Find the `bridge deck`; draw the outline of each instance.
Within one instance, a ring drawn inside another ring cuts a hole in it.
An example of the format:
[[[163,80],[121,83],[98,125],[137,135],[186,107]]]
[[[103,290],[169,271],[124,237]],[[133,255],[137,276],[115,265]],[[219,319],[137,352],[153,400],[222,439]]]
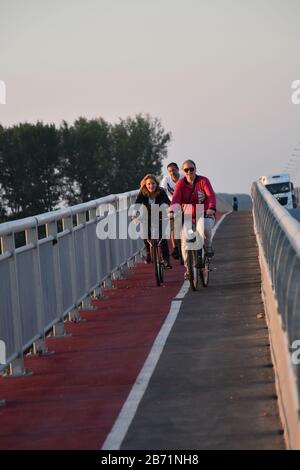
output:
[[[235,448],[284,449],[275,396],[274,375],[270,362],[270,354],[265,320],[256,317],[263,311],[260,294],[260,275],[251,213],[233,213],[224,220],[215,237],[216,254],[213,264],[215,268],[209,289],[187,294],[149,385],[123,443],[123,449],[188,449]],[[152,344],[169,310],[172,298],[177,294],[182,283],[182,267],[177,265],[166,275],[166,287],[156,288],[151,266],[139,265],[129,277],[115,283],[119,288],[108,291],[108,299],[95,302],[96,311],[83,313],[88,322],[67,326],[74,336],[49,341],[49,348],[57,352],[52,356],[26,359],[26,366],[34,372],[33,376],[14,379],[0,379],[1,398],[7,399],[7,406],[0,408],[0,449],[99,449],[112,426],[148,354]]]
[[[269,350],[268,332],[264,318],[256,318],[264,311],[261,296],[258,254],[253,227],[252,215],[248,213],[233,213],[226,217],[216,234],[214,243],[216,254],[213,264],[215,268],[209,288],[195,293],[190,291],[185,297],[178,316],[137,413],[122,445],[122,449],[284,449],[275,393],[274,375]]]

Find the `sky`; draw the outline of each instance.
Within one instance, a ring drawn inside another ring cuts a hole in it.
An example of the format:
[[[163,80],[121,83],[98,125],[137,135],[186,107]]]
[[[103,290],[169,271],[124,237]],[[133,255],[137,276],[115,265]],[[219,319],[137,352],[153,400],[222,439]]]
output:
[[[300,105],[291,103],[292,81],[300,79],[299,45],[300,41],[300,0],[176,0],[0,0],[0,80],[6,85],[6,104],[0,104],[0,123],[6,127],[21,122],[51,121],[59,125],[63,119],[71,123],[80,116],[90,118],[101,117],[110,122],[140,113],[147,113],[160,119],[164,128],[173,134],[164,168],[168,162],[175,161],[180,164],[189,157],[196,162],[198,173],[209,177],[216,191],[233,193],[250,192],[252,182],[260,176],[284,171],[291,158],[293,168],[297,167],[300,156],[291,157],[300,140]],[[300,171],[293,181],[300,185]]]

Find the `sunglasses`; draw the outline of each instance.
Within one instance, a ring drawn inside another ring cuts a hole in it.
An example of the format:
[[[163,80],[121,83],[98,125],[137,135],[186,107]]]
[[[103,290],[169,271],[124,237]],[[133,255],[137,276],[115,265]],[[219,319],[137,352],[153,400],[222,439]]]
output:
[[[182,170],[186,173],[191,172],[192,174],[195,170],[195,168],[193,167],[189,167],[191,168],[185,168]]]

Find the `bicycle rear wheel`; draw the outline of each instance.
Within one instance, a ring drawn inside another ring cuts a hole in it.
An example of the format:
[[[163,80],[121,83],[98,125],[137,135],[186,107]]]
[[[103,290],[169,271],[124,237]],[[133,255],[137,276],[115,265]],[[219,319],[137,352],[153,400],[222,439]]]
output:
[[[152,255],[155,271],[155,275],[157,286],[159,286],[163,283],[164,275],[163,268],[164,270],[163,265],[161,261],[158,245],[157,241],[156,240],[152,242]]]
[[[159,273],[160,283],[161,285],[164,281],[164,269],[165,269],[163,260],[161,244],[159,242],[158,244],[158,250],[159,268]]]

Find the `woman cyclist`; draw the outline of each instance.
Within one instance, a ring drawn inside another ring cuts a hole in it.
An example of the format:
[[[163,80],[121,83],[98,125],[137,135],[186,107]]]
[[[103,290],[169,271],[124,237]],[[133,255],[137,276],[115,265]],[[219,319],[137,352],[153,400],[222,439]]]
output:
[[[183,211],[187,208],[191,207],[194,215],[197,204],[203,204],[205,217],[204,222],[204,248],[208,257],[213,257],[214,253],[212,246],[212,229],[215,223],[216,201],[215,193],[208,178],[196,174],[196,166],[193,160],[187,160],[183,163],[182,167],[185,177],[179,180],[175,188],[170,209],[171,218],[176,205],[180,205]],[[182,233],[182,253],[186,268],[187,268],[186,238],[184,230]]]
[[[148,213],[148,238],[151,239],[151,205],[156,204],[160,206],[163,204],[171,205],[169,199],[165,191],[159,185],[158,181],[154,175],[148,174],[140,181],[140,191],[136,199],[135,204],[142,204],[147,207]],[[167,240],[163,238],[161,241],[161,246],[165,267],[172,268],[170,261],[168,244]],[[151,262],[150,250],[150,246],[147,239],[144,239],[145,246],[147,251],[146,260],[146,264]]]

